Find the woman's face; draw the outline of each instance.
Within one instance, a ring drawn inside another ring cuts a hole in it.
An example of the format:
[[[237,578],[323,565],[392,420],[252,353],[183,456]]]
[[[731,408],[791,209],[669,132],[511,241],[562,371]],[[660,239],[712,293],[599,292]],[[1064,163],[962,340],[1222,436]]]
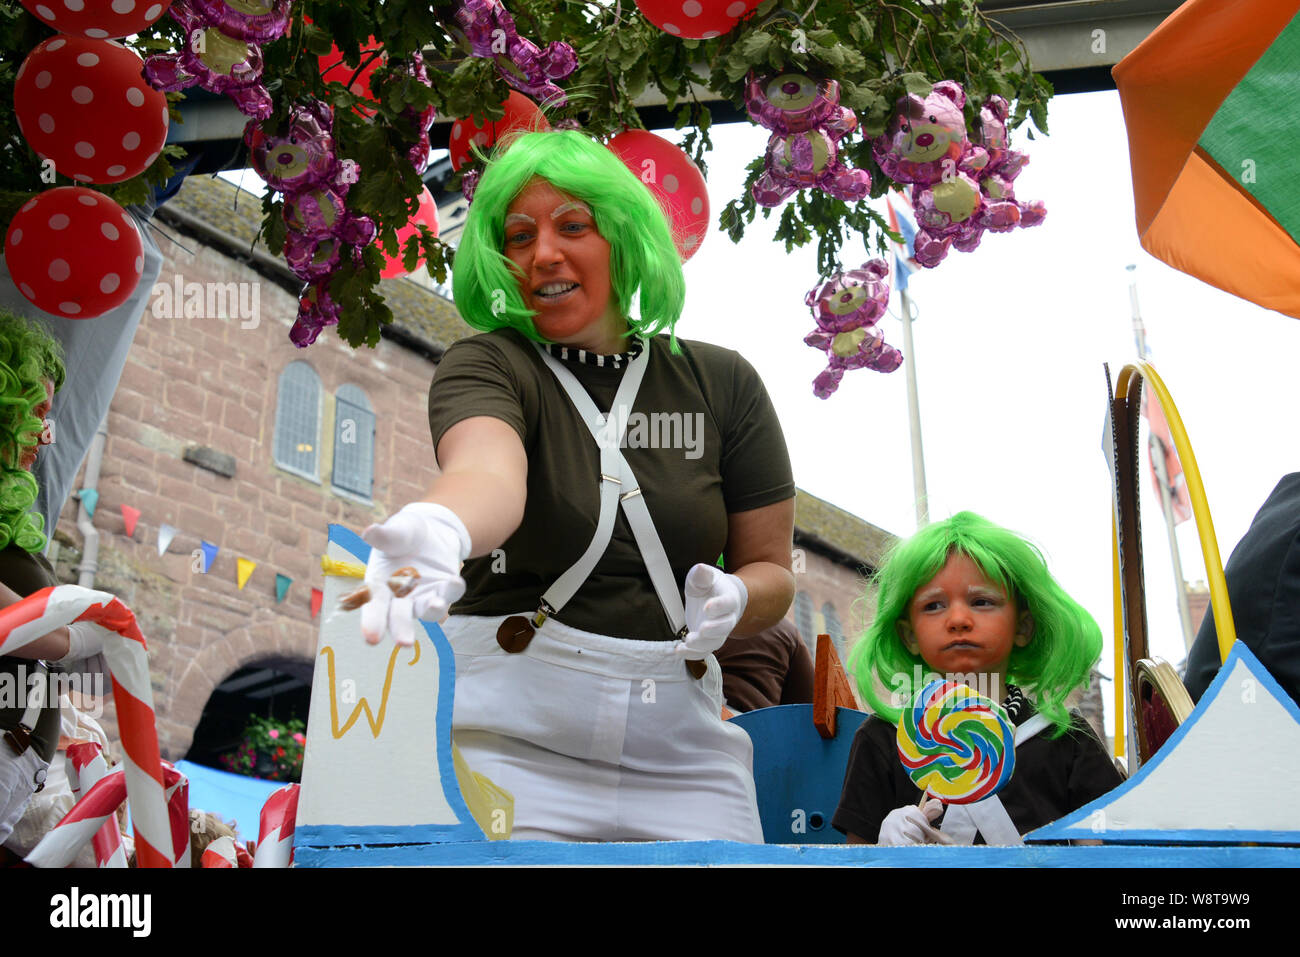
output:
[[[53,382],[49,380],[44,380],[46,399],[33,409],[33,415],[42,421],[42,429],[37,438],[37,445],[29,448],[22,448],[19,467],[25,470],[30,470],[35,463],[39,448],[53,442],[51,425],[47,420],[52,407],[52,400],[54,391]]]
[[[537,313],[532,319],[539,334],[552,342],[599,350],[627,328],[610,285],[610,244],[599,234],[590,207],[539,178],[534,178],[509,205],[504,224],[504,253],[518,272],[520,293],[526,305]]]

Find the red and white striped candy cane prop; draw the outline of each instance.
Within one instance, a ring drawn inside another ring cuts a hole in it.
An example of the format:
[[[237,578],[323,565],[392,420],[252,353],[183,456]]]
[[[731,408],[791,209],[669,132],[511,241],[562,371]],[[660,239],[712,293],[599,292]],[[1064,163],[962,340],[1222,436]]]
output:
[[[141,867],[172,867],[175,862],[168,849],[172,843],[168,825],[168,814],[152,698],[146,644],[131,611],[113,595],[76,586],[64,585],[42,590],[0,611],[0,655],[9,654],[51,631],[78,621],[87,621],[101,630],[104,641],[103,652],[108,663],[124,753],[123,767],[134,827],[137,861]]]
[[[201,855],[200,866],[204,868],[250,868],[254,866],[254,861],[244,845],[240,844],[229,837],[219,837],[210,843]]]
[[[88,790],[109,772],[99,743],[92,741],[78,741],[69,745],[66,751],[66,772],[74,797],[81,798],[83,789]],[[91,839],[98,868],[127,868],[127,858],[116,814],[112,814]]]
[[[80,799],[58,824],[46,834],[26,858],[27,862],[36,867],[61,868],[71,864],[82,846],[93,837],[127,797],[129,781],[122,767],[114,769],[85,791]],[[184,775],[165,762],[162,769],[169,805],[170,824],[168,838],[171,844],[176,866],[189,867],[188,782]]]
[[[289,867],[293,860],[293,839],[300,788],[300,784],[290,784],[272,793],[264,805],[260,815],[259,839],[254,856],[254,867]]]

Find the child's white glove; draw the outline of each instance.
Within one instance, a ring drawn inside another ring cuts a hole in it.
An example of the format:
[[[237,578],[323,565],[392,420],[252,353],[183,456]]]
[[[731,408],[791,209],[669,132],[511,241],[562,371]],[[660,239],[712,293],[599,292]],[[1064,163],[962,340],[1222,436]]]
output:
[[[382,524],[370,526],[362,532],[362,539],[372,546],[365,577],[370,594],[369,601],[362,606],[362,631],[368,643],[377,644],[385,632],[390,632],[399,645],[412,645],[416,638],[414,618],[435,621],[444,619],[450,607],[465,591],[465,583],[459,573],[461,564],[471,551],[470,536],[462,521],[447,507],[433,503],[417,502],[406,505]],[[390,589],[389,580],[398,569],[411,567],[419,574],[408,591],[400,597]]]
[[[748,599],[747,587],[737,576],[726,574],[714,565],[697,564],[689,570],[685,580],[685,613],[688,635],[674,647],[677,654],[689,659],[701,660],[720,647],[735,628],[744,613]]]
[[[898,846],[943,843],[951,843],[951,838],[932,827],[932,822],[942,814],[944,806],[942,800],[932,799],[925,803],[924,807],[908,806],[895,809],[886,816],[881,826],[877,844],[883,846]]]

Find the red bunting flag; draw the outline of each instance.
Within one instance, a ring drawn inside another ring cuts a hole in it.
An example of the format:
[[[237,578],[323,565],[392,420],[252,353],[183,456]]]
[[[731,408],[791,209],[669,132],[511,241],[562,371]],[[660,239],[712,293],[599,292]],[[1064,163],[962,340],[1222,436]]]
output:
[[[129,538],[133,537],[134,530],[137,522],[141,514],[140,510],[131,506],[124,504],[120,506],[125,526],[125,535]]]
[[[311,595],[311,614],[312,618],[317,617],[321,609],[323,601],[323,592],[317,588],[312,588]]]

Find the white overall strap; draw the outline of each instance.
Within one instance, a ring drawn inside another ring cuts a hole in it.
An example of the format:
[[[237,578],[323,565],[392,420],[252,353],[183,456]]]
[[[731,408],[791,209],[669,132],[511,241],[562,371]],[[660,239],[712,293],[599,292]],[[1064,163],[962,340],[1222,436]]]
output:
[[[595,533],[586,550],[576,563],[562,574],[542,597],[543,608],[549,615],[557,612],[576,592],[594,569],[612,537],[617,507],[621,503],[656,592],[674,631],[680,635],[685,627],[685,613],[667,555],[658,536],[635,475],[621,451],[624,431],[647,367],[651,350],[649,344],[628,363],[608,416],[602,414],[586,391],[566,367],[539,344],[534,344],[543,360],[551,370],[591,433],[600,450],[601,475],[599,516]]]
[[[25,701],[26,705],[20,719],[20,726],[28,731],[34,730],[43,709],[51,704],[47,699],[49,691],[48,669],[43,660],[32,661],[33,673],[27,680],[26,686],[18,688],[21,699]],[[31,681],[34,677],[38,681]]]
[[[973,843],[976,831],[982,834],[987,845],[998,846],[1017,846],[1023,844],[1018,831],[998,796],[994,795],[984,800],[970,805],[952,805],[947,809],[941,830],[959,845],[969,845]],[[1016,728],[1014,742],[1016,748],[1050,726],[1050,722],[1041,714],[1036,713]]]

